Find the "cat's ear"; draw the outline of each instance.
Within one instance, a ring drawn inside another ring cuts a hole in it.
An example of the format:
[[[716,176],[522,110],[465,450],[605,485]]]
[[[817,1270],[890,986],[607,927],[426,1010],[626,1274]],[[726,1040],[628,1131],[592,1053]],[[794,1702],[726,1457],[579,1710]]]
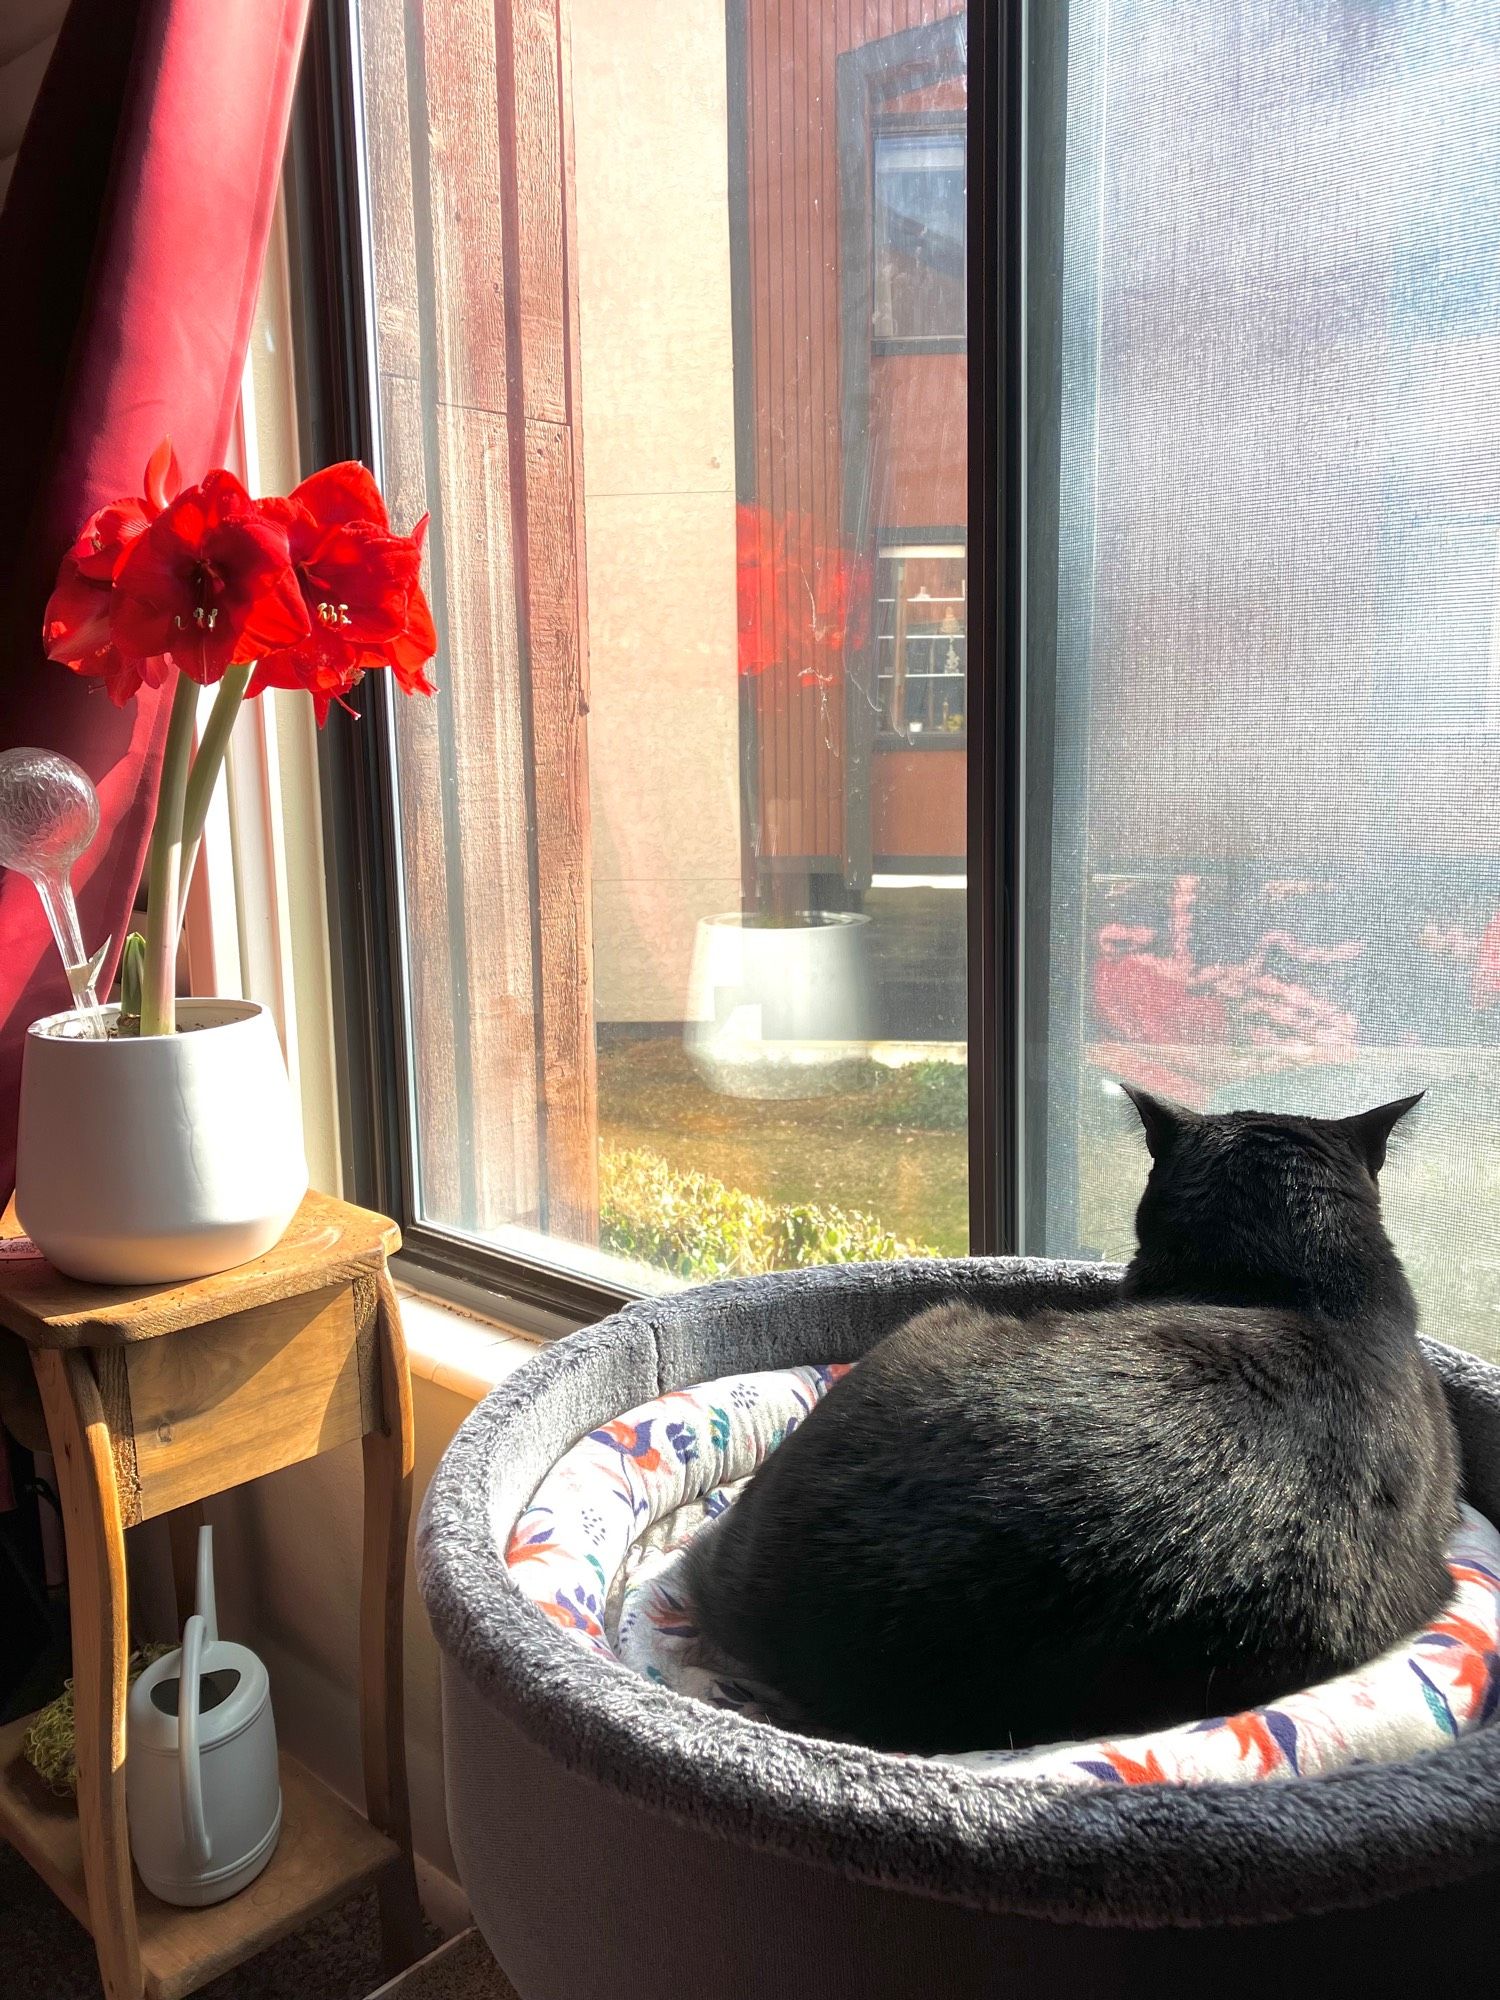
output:
[[[1388,1138],[1396,1123],[1420,1102],[1425,1093],[1420,1091],[1375,1108],[1337,1121],[1343,1131],[1348,1134],[1372,1176],[1379,1173],[1385,1162]]]
[[[1193,1114],[1184,1108],[1127,1083],[1121,1085],[1139,1114],[1145,1134],[1148,1149],[1153,1159],[1162,1158],[1170,1148],[1183,1126],[1192,1119]]]

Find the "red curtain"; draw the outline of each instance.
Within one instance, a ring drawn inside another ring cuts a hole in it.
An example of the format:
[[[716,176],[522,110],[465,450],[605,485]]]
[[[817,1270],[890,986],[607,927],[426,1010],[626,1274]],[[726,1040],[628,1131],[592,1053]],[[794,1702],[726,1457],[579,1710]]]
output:
[[[187,479],[224,460],[278,184],[308,0],[73,0],[28,125],[0,222],[0,750],[24,743],[63,751],[88,771],[101,794],[101,832],[76,872],[83,936],[91,949],[112,933],[118,951],[144,859],[167,712],[161,696],[145,691],[127,710],[115,710],[101,687],[44,661],[38,633],[59,558],[87,514],[113,497],[140,492],[144,462],[162,435],[172,436]],[[68,1004],[67,988],[31,884],[0,870],[0,1199],[8,1198],[13,1176],[21,1048],[29,1021]]]

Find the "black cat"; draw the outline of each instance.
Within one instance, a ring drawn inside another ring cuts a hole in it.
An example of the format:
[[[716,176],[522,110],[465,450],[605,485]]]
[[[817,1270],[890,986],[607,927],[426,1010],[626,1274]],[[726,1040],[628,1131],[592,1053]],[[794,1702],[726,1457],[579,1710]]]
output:
[[[1154,1160],[1137,1216],[1138,1251],[1111,1306],[1017,1318],[956,1303],[930,1309],[879,1344],[775,1453],[691,1556],[687,1584],[705,1633],[752,1676],[785,1697],[784,1720],[877,1746],[929,1753],[1113,1736],[1254,1707],[1363,1663],[1429,1620],[1451,1593],[1442,1551],[1457,1510],[1457,1450],[1443,1391],[1415,1341],[1416,1303],[1381,1221],[1377,1181],[1390,1131],[1416,1097],[1337,1121],[1244,1112],[1201,1116],[1132,1091]]]

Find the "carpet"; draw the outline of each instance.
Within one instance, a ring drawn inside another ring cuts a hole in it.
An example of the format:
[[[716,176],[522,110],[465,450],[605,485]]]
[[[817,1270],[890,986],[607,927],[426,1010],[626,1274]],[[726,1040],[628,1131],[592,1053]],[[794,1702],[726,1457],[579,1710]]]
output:
[[[466,1930],[431,1955],[370,1996],[370,2000],[518,2000],[514,1990],[499,1969],[476,1929]]]

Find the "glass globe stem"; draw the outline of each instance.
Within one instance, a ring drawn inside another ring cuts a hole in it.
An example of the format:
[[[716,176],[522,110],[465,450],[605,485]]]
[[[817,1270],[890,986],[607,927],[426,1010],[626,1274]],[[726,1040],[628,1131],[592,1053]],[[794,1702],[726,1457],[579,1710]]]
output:
[[[52,875],[34,874],[31,878],[39,896],[67,974],[76,1009],[85,1022],[90,1039],[99,1039],[105,1036],[105,1023],[95,984],[108,943],[92,956],[84,950],[79,919],[70,879],[66,873]]]

